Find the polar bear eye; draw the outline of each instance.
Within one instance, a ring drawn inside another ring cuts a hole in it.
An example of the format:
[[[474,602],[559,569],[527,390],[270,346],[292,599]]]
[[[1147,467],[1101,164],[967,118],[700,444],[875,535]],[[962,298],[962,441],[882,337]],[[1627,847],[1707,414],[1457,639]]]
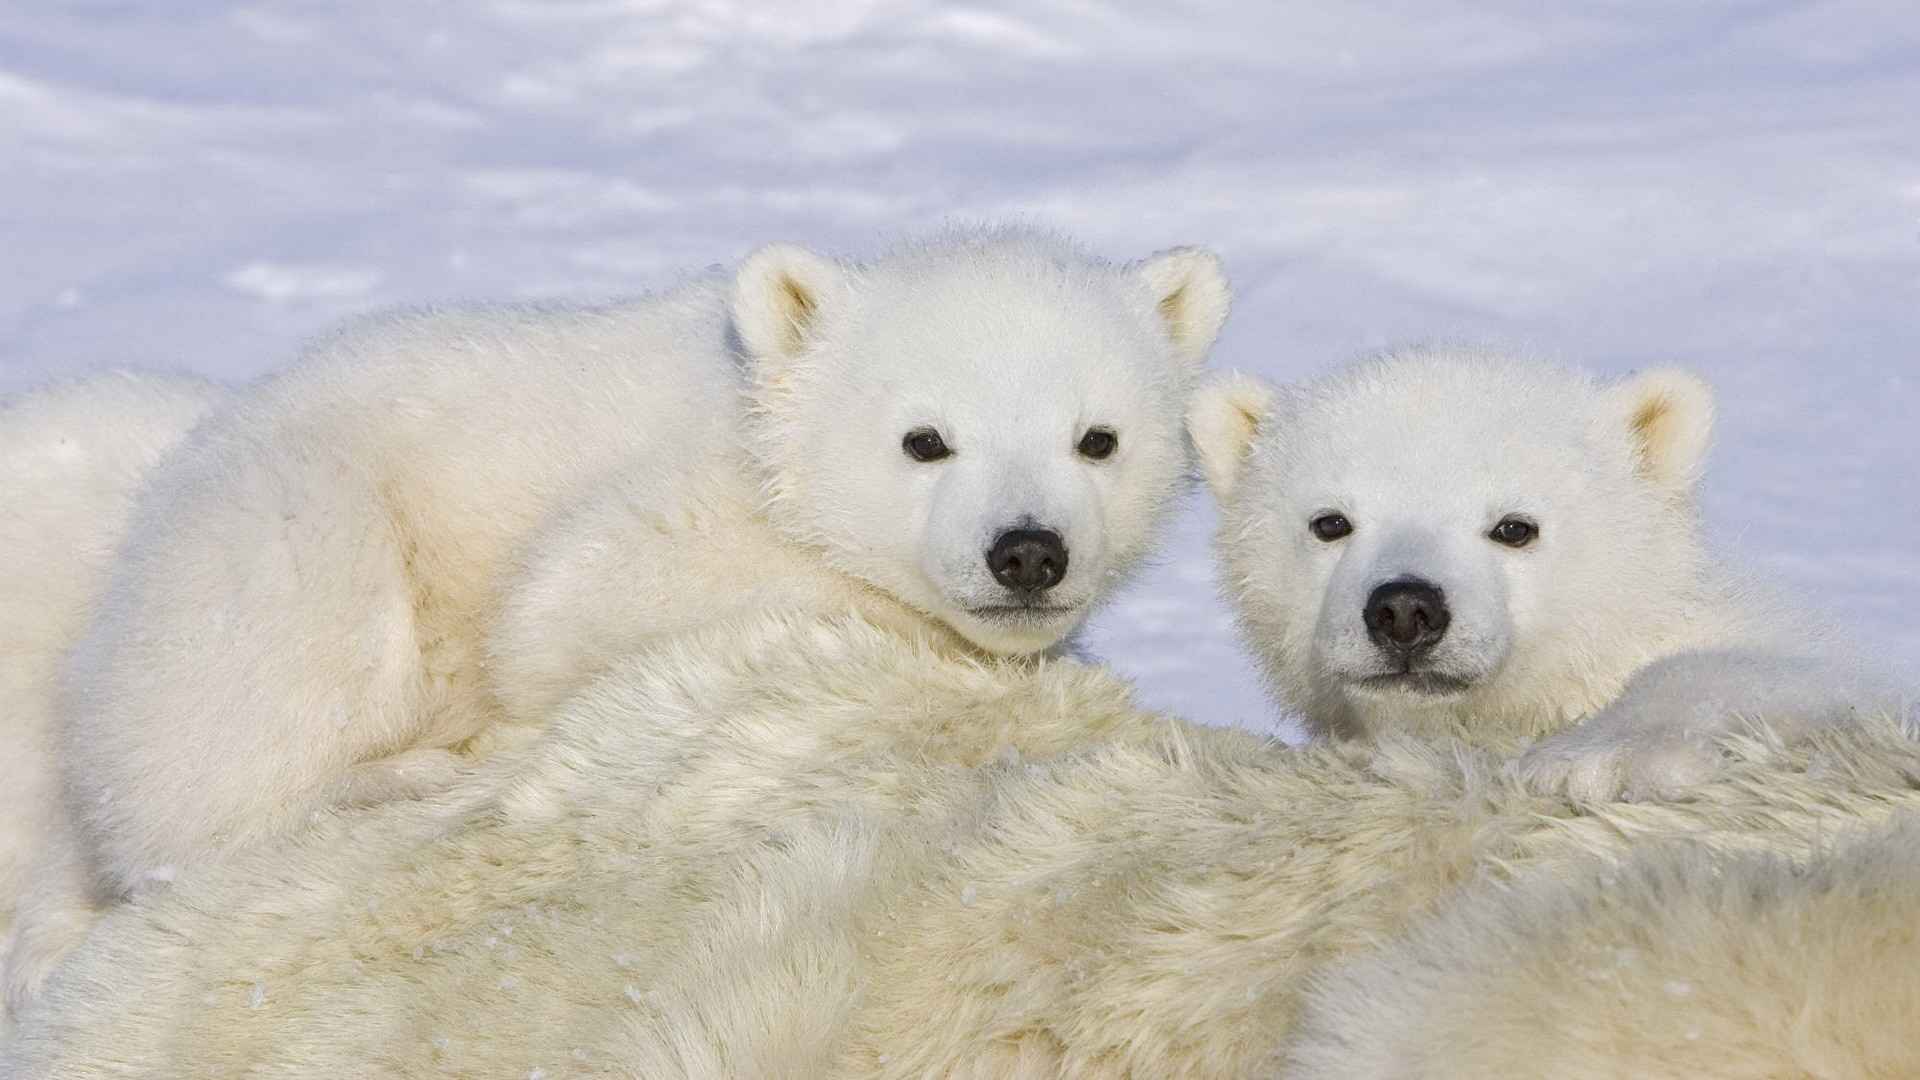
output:
[[[909,432],[903,439],[903,447],[906,453],[915,460],[921,462],[932,462],[951,456],[952,452],[938,432],[931,428],[918,428]]]
[[[1502,519],[1488,534],[1490,539],[1507,546],[1515,548],[1525,547],[1538,537],[1540,531],[1537,525],[1523,518],[1510,516]]]
[[[1111,456],[1117,448],[1117,434],[1107,428],[1092,428],[1085,433],[1077,445],[1077,451],[1083,456],[1093,460],[1103,460]]]
[[[1331,513],[1318,516],[1310,522],[1310,531],[1319,539],[1325,542],[1332,542],[1350,535],[1353,531],[1353,524],[1342,514]]]

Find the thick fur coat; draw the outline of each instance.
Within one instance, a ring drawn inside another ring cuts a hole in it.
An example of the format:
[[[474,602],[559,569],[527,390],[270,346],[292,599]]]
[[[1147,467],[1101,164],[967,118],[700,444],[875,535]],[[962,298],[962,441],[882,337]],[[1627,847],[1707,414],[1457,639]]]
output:
[[[1318,980],[1284,1075],[1317,1080],[1438,1080],[1442,1078],[1548,1076],[1570,1080],[1777,1080],[1784,1077],[1862,1080],[1913,1076],[1920,1068],[1914,1033],[1920,1014],[1920,820],[1904,811],[1893,825],[1864,831],[1839,830],[1806,859],[1768,848],[1722,847],[1722,838],[1656,838],[1626,857],[1479,886],[1385,950],[1367,954]],[[1823,763],[1846,772],[1860,759],[1829,749]],[[1876,763],[1905,770],[1911,780],[1913,758]]]
[[[1526,791],[1489,752],[1441,739],[1286,748],[1237,731],[1200,728],[1135,710],[1119,680],[1069,661],[1017,665],[952,657],[860,620],[765,615],[711,629],[615,671],[571,703],[541,744],[503,756],[447,796],[329,815],[288,849],[242,856],[113,912],[54,978],[7,1052],[7,1077],[312,1076],[1247,1076],[1281,1072],[1316,970],[1383,943],[1460,892],[1502,903],[1504,881],[1609,882],[1636,846],[1665,839],[1768,860],[1762,896],[1832,844],[1920,811],[1920,746],[1878,728],[1825,734],[1792,747],[1736,740],[1727,770],[1681,804],[1583,804]],[[1911,1027],[1900,995],[1831,997],[1750,972],[1752,935],[1804,932],[1794,914],[1828,916],[1787,902],[1783,918],[1661,947],[1688,953],[1690,995],[1716,1002],[1754,986],[1779,996],[1778,1008],[1716,1014],[1715,1037],[1766,1047],[1781,1009],[1812,1030],[1856,1022],[1833,1009],[1874,1009],[1864,1023]],[[1501,941],[1552,928],[1468,914],[1443,951],[1497,983]],[[1880,934],[1878,949],[1852,951],[1861,984],[1899,986],[1918,957],[1912,935]],[[1586,967],[1543,959],[1516,979],[1532,998],[1585,993]],[[1731,902],[1710,871],[1687,876],[1681,910],[1714,911]],[[1607,917],[1589,936],[1602,942],[1644,930]],[[1920,1049],[1881,1043],[1905,1071],[1920,1069]],[[1614,902],[1589,890],[1576,913]]]
[[[1182,417],[1206,352],[1227,313],[1227,287],[1213,256],[1184,248],[1122,267],[1031,229],[956,231],[856,264],[776,245],[749,258],[733,273],[612,306],[409,312],[368,319],[316,344],[297,365],[236,393],[139,484],[126,535],[61,671],[49,731],[69,797],[46,856],[81,874],[38,873],[69,888],[21,920],[77,928],[93,911],[233,852],[295,832],[329,808],[417,796],[451,783],[471,760],[535,734],[557,703],[611,660],[732,609],[769,603],[856,604],[905,633],[945,634],[954,648],[991,655],[1037,653],[1060,643],[1147,551],[1189,467]],[[71,935],[26,929],[8,973],[20,1001]],[[1018,551],[994,563],[1011,533],[1045,537],[1046,580],[1019,577]]]

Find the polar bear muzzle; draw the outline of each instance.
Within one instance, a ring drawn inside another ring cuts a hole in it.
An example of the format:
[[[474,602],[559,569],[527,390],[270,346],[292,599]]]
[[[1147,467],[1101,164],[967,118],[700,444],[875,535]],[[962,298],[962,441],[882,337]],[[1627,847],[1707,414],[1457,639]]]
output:
[[[995,580],[1021,596],[1036,596],[1052,588],[1065,578],[1069,561],[1069,552],[1060,534],[1050,529],[1016,528],[1001,533],[986,555],[987,564]]]
[[[1443,589],[1419,578],[1403,577],[1384,583],[1371,590],[1363,612],[1363,620],[1369,637],[1378,648],[1410,671],[1445,635],[1452,618]]]

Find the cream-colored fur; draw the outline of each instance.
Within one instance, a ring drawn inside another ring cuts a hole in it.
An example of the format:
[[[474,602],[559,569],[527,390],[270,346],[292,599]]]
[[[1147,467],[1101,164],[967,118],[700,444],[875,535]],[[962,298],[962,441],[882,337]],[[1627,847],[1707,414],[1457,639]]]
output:
[[[1314,971],[1385,940],[1468,884],[1581,873],[1660,838],[1791,860],[1920,808],[1920,746],[1875,728],[1829,732],[1790,748],[1754,740],[1733,743],[1729,768],[1683,804],[1580,804],[1518,787],[1493,754],[1458,743],[1402,739],[1288,748],[1237,731],[1200,728],[1134,710],[1118,679],[1072,662],[1012,663],[961,658],[858,619],[759,614],[700,631],[615,670],[569,704],[541,744],[506,755],[439,798],[330,814],[286,849],[245,854],[111,913],[60,971],[8,1050],[7,1077],[194,1076],[1243,1076],[1278,1069]],[[1870,983],[1881,965],[1913,966],[1912,939],[1887,938],[1856,972]],[[1702,988],[1740,972],[1695,972]]]
[[[1275,694],[1318,734],[1353,737],[1398,731],[1426,734],[1458,732],[1496,745],[1546,735],[1519,766],[1531,781],[1589,798],[1658,794],[1697,782],[1716,766],[1718,738],[1762,724],[1787,737],[1862,713],[1897,711],[1903,698],[1891,679],[1852,658],[1817,620],[1760,599],[1723,570],[1702,543],[1694,495],[1710,440],[1714,411],[1710,389],[1686,372],[1659,369],[1607,384],[1540,361],[1437,346],[1394,353],[1297,386],[1279,387],[1239,373],[1218,375],[1195,396],[1188,427],[1222,513],[1217,545],[1231,604]],[[1435,642],[1408,658],[1367,622],[1381,589],[1410,580],[1437,590],[1450,617]],[[1509,545],[1493,534],[1515,519],[1537,534]],[[1313,523],[1330,517],[1344,526],[1322,537]]]
[[[8,400],[0,408],[0,974],[8,973],[9,931],[16,904],[30,891],[29,862],[63,810],[49,744],[54,676],[61,655],[79,633],[123,535],[138,483],[224,393],[216,385],[187,377],[113,372],[55,385]],[[42,873],[71,880],[74,868],[65,860]],[[57,924],[45,927],[47,933],[62,934],[70,928]]]
[[[909,631],[918,627],[953,649],[967,650],[966,641],[918,612],[852,577],[826,571],[813,551],[785,543],[755,510],[759,495],[752,477],[734,461],[676,474],[641,473],[621,478],[548,524],[533,540],[487,645],[502,704],[512,718],[545,718],[596,675],[677,635],[741,614],[767,610],[834,610],[863,605],[874,618]],[[725,587],[703,592],[688,588],[689,582],[726,582]]]
[[[1655,840],[1622,861],[1607,860],[1476,888],[1397,942],[1318,979],[1283,1076],[1303,1080],[1465,1080],[1477,1077],[1551,1076],[1559,1080],[1778,1080],[1789,1077],[1860,1080],[1920,1075],[1920,818],[1907,812],[1897,825],[1859,837],[1840,833],[1803,859],[1768,850],[1720,850],[1699,841]]]
[[[1189,466],[1182,423],[1187,397],[1226,309],[1225,283],[1213,256],[1185,248],[1119,267],[1039,231],[958,230],[855,264],[776,246],[752,256],[732,275],[605,307],[432,311],[383,315],[334,334],[290,369],[242,391],[148,478],[102,599],[67,663],[54,734],[73,813],[39,877],[72,886],[22,916],[77,929],[93,909],[184,874],[191,865],[294,832],[327,808],[416,796],[445,786],[471,759],[537,731],[556,702],[612,657],[722,612],[784,596],[847,603],[988,654],[1038,653],[1066,636],[1147,550]],[[1005,596],[984,560],[997,532],[1031,525],[1057,530],[1070,548],[1070,567],[1043,605]],[[9,978],[20,1000],[71,936],[26,929]],[[950,461],[910,462],[901,441],[916,426],[939,427],[955,450]],[[1097,462],[1074,451],[1088,424],[1119,431],[1119,450]]]

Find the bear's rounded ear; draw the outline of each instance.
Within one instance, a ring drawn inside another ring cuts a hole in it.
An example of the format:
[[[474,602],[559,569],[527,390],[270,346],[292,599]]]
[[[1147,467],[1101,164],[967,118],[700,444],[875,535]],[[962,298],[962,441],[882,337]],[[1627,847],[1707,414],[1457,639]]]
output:
[[[1222,503],[1236,485],[1260,425],[1273,414],[1278,392],[1272,385],[1255,376],[1229,371],[1213,374],[1197,389],[1187,412],[1187,428],[1208,486]]]
[[[787,361],[804,353],[816,338],[822,313],[842,299],[847,271],[836,263],[797,246],[776,244],[760,248],[745,260],[736,274],[731,300],[731,315],[738,335],[750,359]]]
[[[1606,389],[1606,422],[1626,430],[1635,451],[1637,472],[1651,482],[1673,492],[1689,492],[1700,478],[1711,439],[1715,412],[1711,387],[1696,375],[1679,369],[1655,369],[1626,378]]]
[[[1156,254],[1129,267],[1146,283],[1170,340],[1181,357],[1196,363],[1202,361],[1214,342],[1231,308],[1231,291],[1218,256],[1204,248],[1179,247]]]

